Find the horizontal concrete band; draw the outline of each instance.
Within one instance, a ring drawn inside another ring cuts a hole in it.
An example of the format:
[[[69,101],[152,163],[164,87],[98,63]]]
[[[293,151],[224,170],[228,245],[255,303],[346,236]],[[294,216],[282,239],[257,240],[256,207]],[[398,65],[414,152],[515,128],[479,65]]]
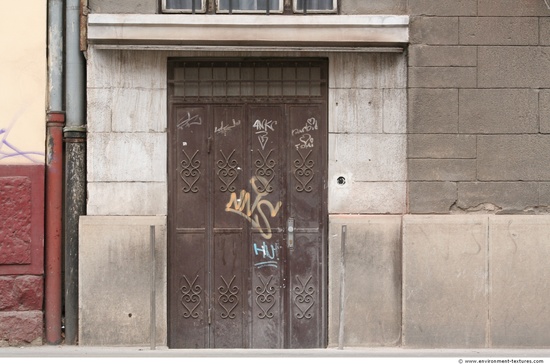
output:
[[[329,346],[335,346],[341,342],[347,347],[465,348],[550,347],[550,308],[548,304],[548,280],[540,278],[549,276],[550,245],[550,216],[534,215],[335,215],[331,214],[328,238],[329,249],[328,316]],[[167,321],[166,220],[164,216],[83,216],[80,221],[80,345],[146,345],[149,341],[149,313],[150,225],[156,225],[156,301],[157,345],[165,345]],[[345,323],[341,331],[340,319]]]
[[[366,15],[362,16],[276,16],[254,15],[233,15],[229,16],[199,15],[119,14],[90,14],[88,18],[88,39],[89,43],[114,44],[190,44],[227,45],[227,43],[253,45],[281,44],[290,45],[387,45],[406,44],[409,40],[409,16]]]

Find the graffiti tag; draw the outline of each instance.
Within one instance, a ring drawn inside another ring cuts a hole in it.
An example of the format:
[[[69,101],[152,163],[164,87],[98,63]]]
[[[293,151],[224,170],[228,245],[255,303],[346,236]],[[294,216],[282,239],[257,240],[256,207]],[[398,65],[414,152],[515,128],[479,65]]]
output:
[[[291,133],[293,135],[297,135],[316,130],[318,130],[318,123],[316,119],[314,118],[309,118],[306,123],[304,127],[300,129],[293,129]]]
[[[255,135],[258,135],[258,139],[263,151],[269,139],[268,135],[270,130],[274,132],[274,125],[278,125],[276,120],[270,120],[264,119],[262,120],[256,120],[252,127],[256,129]]]
[[[178,129],[182,129],[185,127],[189,128],[192,125],[202,125],[202,120],[200,116],[201,115],[196,115],[192,116],[188,111],[187,113],[187,117],[179,119],[177,125]]]
[[[268,245],[265,240],[259,248],[256,243],[253,244],[255,257],[260,255],[264,259],[270,259],[268,260],[256,263],[254,265],[259,268],[266,267],[273,267],[277,268],[278,264],[277,259],[276,261],[277,255],[277,248],[278,250],[277,244],[272,244]]]
[[[310,134],[304,134],[299,138],[300,143],[295,145],[295,146],[297,150],[302,149],[306,149],[315,147],[314,146],[314,140]]]
[[[237,126],[241,124],[241,120],[235,121],[235,119],[232,119],[233,124],[231,125],[224,125],[224,123],[222,120],[220,127],[215,127],[214,133],[218,134],[222,134],[227,137],[227,133]]]
[[[15,114],[11,121],[10,125],[5,128],[0,128],[0,161],[4,159],[16,157],[21,157],[25,158],[34,163],[39,163],[41,162],[33,158],[33,156],[44,156],[45,154],[40,152],[32,151],[24,151],[20,149],[8,140],[9,135],[13,127],[16,123],[21,115],[26,109],[26,107],[24,107]]]
[[[256,184],[257,179],[266,179],[262,177],[258,176],[250,178],[250,184],[253,190],[256,195],[253,202],[251,200],[251,193],[243,189],[239,194],[239,197],[234,191],[231,195],[229,201],[226,205],[225,211],[238,214],[250,222],[253,228],[259,229],[261,236],[265,239],[270,239],[272,236],[272,232],[268,216],[272,217],[276,217],[282,204],[281,200],[274,205],[269,201],[263,198],[269,194],[268,192],[260,192],[258,187]],[[260,180],[261,184],[266,185],[267,181]]]

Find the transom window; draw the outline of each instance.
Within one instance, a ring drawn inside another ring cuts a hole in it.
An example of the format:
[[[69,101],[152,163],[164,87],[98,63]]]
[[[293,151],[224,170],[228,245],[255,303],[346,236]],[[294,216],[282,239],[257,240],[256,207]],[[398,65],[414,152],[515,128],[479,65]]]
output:
[[[270,98],[289,98],[298,99],[302,98],[323,97],[322,93],[327,82],[327,77],[321,63],[315,60],[298,62],[273,60],[264,62],[241,60],[219,62],[195,61],[191,60],[187,61],[174,61],[168,81],[173,95],[188,100],[194,100],[198,98],[205,100],[236,98],[249,98],[253,99]]]
[[[167,13],[207,13],[209,2],[215,7],[215,12],[220,13],[259,13],[272,14],[270,13],[280,14],[284,13],[284,0],[162,0],[162,12]],[[337,0],[292,0],[292,11],[296,13],[333,13],[337,12]]]

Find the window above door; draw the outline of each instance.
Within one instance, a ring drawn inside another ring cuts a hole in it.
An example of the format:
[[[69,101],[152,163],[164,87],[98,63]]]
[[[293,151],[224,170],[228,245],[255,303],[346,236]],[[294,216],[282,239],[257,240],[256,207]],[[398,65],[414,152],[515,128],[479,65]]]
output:
[[[281,14],[285,12],[285,0],[161,0],[161,12],[166,13],[207,13],[210,5],[214,9],[216,13],[250,13]],[[314,13],[337,13],[338,0],[292,0],[292,12],[301,14]],[[287,0],[287,4],[291,3]]]

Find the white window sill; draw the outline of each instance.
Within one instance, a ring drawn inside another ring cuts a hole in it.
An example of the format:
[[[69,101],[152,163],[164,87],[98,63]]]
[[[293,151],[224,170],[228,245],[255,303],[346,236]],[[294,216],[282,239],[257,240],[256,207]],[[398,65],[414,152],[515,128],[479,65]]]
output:
[[[375,15],[210,15],[126,14],[88,14],[87,40],[90,44],[105,45],[174,46],[222,46],[261,47],[304,47],[308,48],[321,47],[402,47],[409,42],[409,16]]]

